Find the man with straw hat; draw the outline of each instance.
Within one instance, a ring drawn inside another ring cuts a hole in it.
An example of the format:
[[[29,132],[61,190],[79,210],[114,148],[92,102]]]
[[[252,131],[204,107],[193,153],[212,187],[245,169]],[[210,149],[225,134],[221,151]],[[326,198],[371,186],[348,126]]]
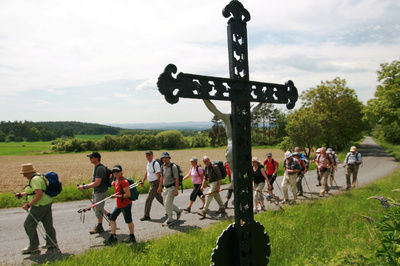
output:
[[[343,167],[347,166],[346,171],[346,185],[347,183],[346,189],[350,189],[350,187],[354,188],[357,181],[357,177],[359,166],[362,162],[362,158],[360,153],[357,150],[356,146],[351,146],[350,151],[346,156]],[[352,182],[351,184],[350,182],[350,176],[353,175]]]
[[[48,249],[48,252],[52,250],[58,250],[58,247],[56,237],[56,233],[53,225],[52,208],[52,203],[53,201],[51,197],[45,193],[47,187],[45,179],[38,173],[36,171],[31,163],[21,165],[21,174],[28,179],[28,185],[25,187],[25,191],[20,193],[15,193],[15,198],[27,197],[27,203],[23,204],[22,208],[28,212],[28,215],[25,220],[24,225],[25,230],[29,238],[29,246],[22,250],[22,254],[40,253],[39,246],[39,241],[37,231],[38,222],[42,222],[46,234],[46,244],[44,247]]]

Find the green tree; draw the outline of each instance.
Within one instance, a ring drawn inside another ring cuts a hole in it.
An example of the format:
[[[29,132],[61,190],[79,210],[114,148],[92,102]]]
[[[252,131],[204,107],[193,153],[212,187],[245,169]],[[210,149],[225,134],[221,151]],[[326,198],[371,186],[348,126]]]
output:
[[[390,63],[385,63],[380,65],[381,69],[377,71],[378,75],[378,80],[381,84],[378,85],[375,93],[375,98],[369,101],[366,115],[369,119],[370,124],[377,123],[381,125],[376,129],[381,132],[381,134],[385,140],[394,143],[400,143],[400,66],[400,61],[393,61]]]
[[[362,111],[363,105],[358,99],[354,89],[351,89],[347,87],[345,79],[341,79],[338,77],[330,81],[323,82],[315,88],[308,89],[301,96],[304,108],[309,108],[318,120],[322,128],[321,137],[322,143],[330,147],[337,149],[344,148],[351,141],[360,139],[365,128],[365,125],[362,120],[363,115]]]
[[[216,118],[216,116],[215,115],[211,121],[213,124],[213,125],[209,132],[210,144],[210,146],[214,147],[218,146],[222,146],[227,144],[227,140],[225,128],[224,128],[222,120]]]
[[[314,147],[319,147],[322,143],[322,134],[323,130],[319,120],[315,115],[311,108],[301,108],[293,113],[288,115],[288,123],[286,128],[290,142],[290,143],[282,146],[285,150],[289,149],[293,150],[293,148],[297,146],[304,150],[307,157],[309,157],[311,152]],[[287,143],[287,138],[284,142]]]
[[[178,149],[188,147],[189,145],[188,141],[179,130],[168,130],[159,133],[156,135],[157,143],[159,144],[160,148],[167,149]]]
[[[5,142],[6,140],[6,134],[2,131],[0,129],[0,142]]]

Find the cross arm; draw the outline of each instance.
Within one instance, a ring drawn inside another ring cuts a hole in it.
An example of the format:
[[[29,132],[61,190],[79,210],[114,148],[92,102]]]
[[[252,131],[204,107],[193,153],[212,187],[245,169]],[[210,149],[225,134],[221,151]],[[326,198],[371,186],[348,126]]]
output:
[[[214,100],[234,101],[232,94],[232,90],[241,90],[241,100],[246,100],[250,102],[277,103],[286,104],[287,108],[292,109],[298,98],[297,90],[292,81],[289,81],[283,85],[282,84],[266,83],[232,79],[199,75],[195,75],[181,72],[175,76],[177,72],[177,67],[172,64],[168,64],[164,71],[159,77],[157,83],[160,93],[164,95],[167,102],[174,104],[178,102],[180,97],[185,98],[205,99]]]

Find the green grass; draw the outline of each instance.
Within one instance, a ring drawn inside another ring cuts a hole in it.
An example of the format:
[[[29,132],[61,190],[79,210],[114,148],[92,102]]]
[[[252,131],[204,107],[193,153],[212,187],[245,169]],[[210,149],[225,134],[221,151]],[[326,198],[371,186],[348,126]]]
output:
[[[87,139],[98,140],[102,139],[105,135],[106,134],[99,134],[97,135],[75,135],[75,138],[87,140]]]
[[[35,142],[0,142],[0,155],[37,155],[41,154],[50,153],[50,151],[51,141],[43,142],[45,141],[39,141]]]
[[[374,253],[379,244],[373,226],[366,222],[364,215],[370,216],[374,219],[379,216],[380,204],[375,200],[367,200],[368,196],[381,195],[399,199],[399,195],[393,194],[392,189],[400,186],[400,170],[390,176],[373,183],[365,187],[325,199],[286,208],[285,212],[271,211],[255,215],[255,219],[263,224],[270,237],[271,249],[270,265],[383,265],[382,261],[375,257]],[[55,262],[54,265],[65,265],[92,264],[105,265],[124,265],[131,261],[136,265],[210,265],[210,255],[215,247],[217,238],[221,233],[232,221],[224,221],[202,229],[197,229],[184,233],[179,233],[131,246],[120,244],[114,247],[91,250],[64,260]]]
[[[385,141],[374,138],[374,142],[375,141],[388,152],[392,154],[397,160],[400,160],[400,145],[396,145],[389,143]]]

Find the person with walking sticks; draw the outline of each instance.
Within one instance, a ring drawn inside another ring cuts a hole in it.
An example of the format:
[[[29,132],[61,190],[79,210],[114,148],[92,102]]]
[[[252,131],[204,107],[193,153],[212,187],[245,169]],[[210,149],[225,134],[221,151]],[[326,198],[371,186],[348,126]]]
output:
[[[28,184],[25,188],[25,191],[20,193],[15,193],[15,197],[19,199],[22,197],[26,196],[28,203],[23,204],[22,208],[29,213],[25,220],[24,225],[25,230],[29,238],[29,246],[21,250],[22,254],[27,254],[40,253],[39,246],[39,241],[37,231],[38,222],[42,222],[45,231],[46,245],[43,247],[47,248],[47,252],[55,251],[59,251],[59,250],[56,238],[56,232],[53,225],[52,208],[52,203],[53,201],[51,197],[45,193],[47,187],[45,179],[36,171],[32,164],[23,164],[20,172],[24,177],[28,179]]]
[[[92,153],[86,156],[90,158],[90,162],[95,166],[93,171],[92,180],[91,184],[83,185],[79,185],[78,188],[80,190],[86,189],[93,188],[93,202],[95,203],[100,201],[104,199],[108,196],[107,178],[111,178],[107,174],[106,168],[101,162],[101,157],[100,153],[96,152],[92,152]],[[95,210],[95,214],[98,220],[98,223],[90,233],[90,234],[101,233],[105,231],[102,225],[104,208],[104,202],[99,204]]]
[[[149,150],[145,152],[147,160],[146,171],[143,181],[141,185],[143,188],[146,178],[150,185],[150,186],[147,198],[145,204],[144,212],[144,216],[139,220],[143,221],[147,220],[151,220],[150,216],[150,212],[153,201],[155,197],[159,203],[164,206],[162,194],[157,192],[161,178],[161,165],[153,158],[154,156],[152,151]]]
[[[124,178],[121,165],[115,165],[112,169],[113,177],[116,179],[113,183],[116,193],[111,197],[116,199],[116,206],[112,212],[110,216],[110,225],[111,233],[110,237],[106,240],[104,242],[105,245],[112,245],[118,242],[116,235],[116,220],[122,211],[125,222],[128,226],[129,230],[129,237],[123,242],[130,243],[136,243],[136,239],[134,233],[134,224],[132,220],[132,216],[131,212],[132,206],[131,194],[129,186],[130,186],[128,179]]]
[[[273,192],[273,184],[275,181],[277,177],[278,165],[277,161],[273,159],[271,151],[267,153],[267,158],[264,160],[263,165],[264,165],[266,174],[268,178],[268,181],[270,185],[268,188],[268,194],[267,198],[269,199],[274,198],[279,200],[279,197],[275,196]]]

